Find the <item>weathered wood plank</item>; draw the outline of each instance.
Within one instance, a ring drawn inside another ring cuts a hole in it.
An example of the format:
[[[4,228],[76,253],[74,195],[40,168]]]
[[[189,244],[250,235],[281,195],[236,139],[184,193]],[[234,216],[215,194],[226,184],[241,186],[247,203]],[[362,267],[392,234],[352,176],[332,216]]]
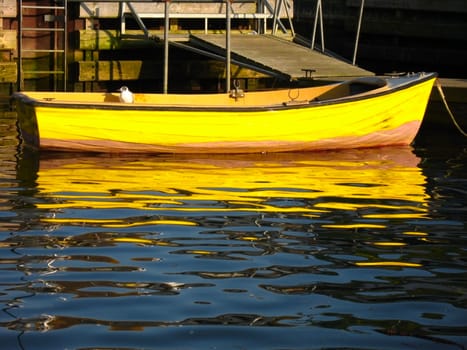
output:
[[[365,0],[365,9],[373,8],[384,9],[410,10],[423,11],[432,11],[440,13],[445,12],[467,13],[467,1],[463,0],[449,0],[437,1],[415,0]],[[359,7],[362,0],[347,0],[346,5],[350,7]]]
[[[143,80],[162,79],[163,73],[163,67],[161,61],[122,60],[106,61],[78,61],[78,81],[82,82],[101,81]],[[223,62],[208,60],[209,61],[171,62],[169,68],[169,75],[171,79],[216,79],[225,77],[225,65]],[[269,76],[247,69],[232,64],[232,78],[244,79],[264,78]]]
[[[417,62],[420,64],[428,64],[432,62],[437,62],[440,66],[447,62],[451,65],[463,65],[467,60],[467,51],[459,48],[459,50],[451,49],[438,50],[435,52],[429,47],[424,48],[418,47],[403,47],[399,46],[395,49],[393,46],[372,44],[370,45],[364,44],[360,46],[359,51],[364,57],[377,51],[381,59],[396,61],[408,60]]]
[[[16,50],[17,46],[17,31],[15,30],[0,30],[0,49],[3,50]]]
[[[141,31],[127,31],[128,36],[125,38],[121,36],[119,31],[115,30],[88,30],[79,30],[79,50],[106,50],[129,49],[154,48],[156,45],[155,40],[145,39]],[[136,36],[140,33],[140,37]]]
[[[375,35],[385,35],[431,39],[441,39],[448,38],[451,40],[466,40],[467,26],[467,22],[461,23],[449,23],[443,22],[435,23],[432,19],[425,20],[421,19],[415,20],[408,20],[404,21],[393,19],[386,19],[373,17],[369,13],[365,18],[360,32]],[[345,27],[349,32],[355,31],[355,27],[354,23],[346,22]]]
[[[326,78],[364,76],[368,76],[373,75],[373,73],[331,57],[284,39],[280,39],[269,35],[231,35],[231,49],[233,57],[237,62],[240,61],[263,68],[280,73],[284,77],[288,76],[293,79],[300,78],[305,78],[307,74],[305,70],[312,72],[310,77],[317,78]],[[192,36],[191,40],[197,45],[201,45],[215,53],[223,56],[225,52],[225,35],[210,34]]]
[[[440,78],[439,80],[442,87],[443,92],[446,98],[449,103],[453,102],[454,103],[461,103],[466,104],[467,98],[467,79],[450,79]],[[436,86],[434,86],[431,96],[431,100],[436,101],[440,101],[442,100],[438,90]],[[465,115],[466,119],[467,121],[467,115]]]
[[[88,51],[103,50],[119,50],[148,49],[161,47],[163,39],[163,30],[149,30],[154,39],[147,39],[141,30],[126,30],[125,34],[122,35],[119,30],[109,30],[111,29],[102,30],[88,29],[78,30],[78,50]],[[182,42],[189,42],[189,34],[204,34],[205,30],[178,30],[169,33],[169,41]],[[232,30],[232,35],[243,33],[239,30]],[[220,33],[223,31],[215,30],[216,33]]]
[[[16,83],[17,81],[17,66],[15,62],[0,62],[0,83]]]
[[[78,62],[78,81],[101,81],[124,80],[132,80],[156,78],[162,74],[158,72],[161,68],[161,64],[144,64],[144,61],[130,60],[126,61],[115,60],[111,61],[82,61]]]
[[[80,9],[79,16],[82,18],[115,18],[119,17],[119,3],[96,2],[84,2],[80,4]],[[170,3],[170,13],[175,13],[179,14],[184,13],[195,14],[193,13],[214,14],[225,13],[225,3],[219,2],[201,2],[177,3]],[[132,5],[138,14],[149,13],[164,13],[164,2],[142,3],[133,2]],[[256,5],[254,1],[249,2],[232,2],[232,13],[256,13]],[[270,1],[270,2],[274,8],[274,0]]]
[[[16,18],[17,16],[17,0],[1,0],[0,3],[0,17],[5,18]]]

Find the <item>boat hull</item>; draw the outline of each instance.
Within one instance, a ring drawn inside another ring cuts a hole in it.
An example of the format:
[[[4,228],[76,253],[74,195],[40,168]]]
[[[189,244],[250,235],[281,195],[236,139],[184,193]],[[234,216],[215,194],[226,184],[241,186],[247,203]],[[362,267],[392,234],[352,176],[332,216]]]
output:
[[[32,99],[18,98],[19,125],[26,144],[48,150],[130,153],[248,153],[327,150],[411,144],[420,127],[436,75],[424,75],[400,84],[391,82],[388,89],[376,89],[374,93],[303,103],[287,103],[257,106],[253,105],[228,106],[162,105],[139,103],[128,105],[112,102],[106,103],[38,102]]]

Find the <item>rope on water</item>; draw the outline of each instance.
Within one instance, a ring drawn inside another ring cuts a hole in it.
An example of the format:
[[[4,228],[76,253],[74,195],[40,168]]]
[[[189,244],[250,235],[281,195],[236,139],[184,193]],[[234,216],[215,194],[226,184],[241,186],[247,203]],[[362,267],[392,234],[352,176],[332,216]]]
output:
[[[436,81],[437,88],[438,90],[445,107],[453,122],[455,126],[458,130],[463,136],[467,137],[467,131],[466,133],[458,123],[455,118],[449,107],[445,96],[440,83],[438,78]]]

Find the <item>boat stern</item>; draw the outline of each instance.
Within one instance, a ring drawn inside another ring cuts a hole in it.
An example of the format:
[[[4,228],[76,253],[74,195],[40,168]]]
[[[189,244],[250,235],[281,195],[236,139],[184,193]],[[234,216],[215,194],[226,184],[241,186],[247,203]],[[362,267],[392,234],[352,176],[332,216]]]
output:
[[[39,148],[40,144],[40,140],[34,101],[24,94],[20,93],[14,93],[11,98],[12,98],[11,103],[13,108],[17,114],[17,126],[21,142],[21,146],[30,148],[35,150]]]

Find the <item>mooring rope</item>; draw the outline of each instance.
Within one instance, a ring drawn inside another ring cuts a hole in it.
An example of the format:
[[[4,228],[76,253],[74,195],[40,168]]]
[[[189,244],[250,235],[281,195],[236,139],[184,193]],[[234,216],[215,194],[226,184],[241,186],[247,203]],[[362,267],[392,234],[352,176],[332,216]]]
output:
[[[458,130],[463,136],[467,137],[467,131],[466,133],[458,123],[455,118],[449,107],[445,96],[440,83],[438,78],[436,81],[436,84],[440,95],[445,107],[453,122],[455,126]]]

